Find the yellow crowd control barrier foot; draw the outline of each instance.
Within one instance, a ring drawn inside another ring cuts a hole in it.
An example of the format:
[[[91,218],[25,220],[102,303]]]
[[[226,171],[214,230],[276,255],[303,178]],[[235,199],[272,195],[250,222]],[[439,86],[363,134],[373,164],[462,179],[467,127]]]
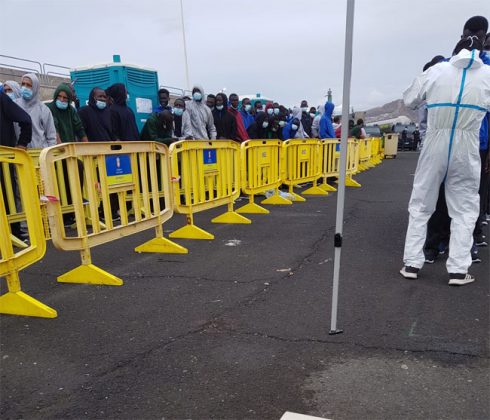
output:
[[[234,211],[227,211],[227,212],[223,214],[212,219],[212,223],[238,224],[252,224],[251,220],[241,215]]]
[[[356,181],[350,177],[347,177],[345,181],[345,186],[350,187],[361,187],[361,184]]]
[[[24,249],[28,247],[28,245],[23,241],[16,237],[15,235],[11,234],[10,233],[10,238],[13,245],[18,248]]]
[[[169,234],[169,237],[174,238],[187,239],[210,240],[214,240],[214,235],[213,235],[198,227],[192,224],[189,224]]]
[[[82,265],[58,277],[58,282],[65,283],[90,284],[120,286],[124,283],[121,279],[103,270],[92,264]]]
[[[279,194],[275,194],[270,197],[265,199],[261,201],[261,204],[272,205],[292,205],[292,201],[283,197],[282,198]]]
[[[325,196],[329,193],[318,186],[315,185],[302,192],[303,195],[312,195]]]
[[[292,196],[292,200],[296,202],[305,202],[306,200],[306,199],[298,194],[295,193],[291,191],[289,191],[289,194]]]
[[[236,210],[237,213],[250,214],[268,214],[271,212],[263,207],[262,207],[255,203],[252,202],[247,204]]]
[[[188,250],[184,247],[166,238],[162,237],[156,237],[135,248],[135,251],[139,253],[166,253],[183,254],[187,254]]]
[[[17,292],[9,292],[0,297],[0,313],[4,314],[36,317],[49,318],[53,318],[57,317],[57,311],[42,303],[21,291]]]
[[[320,188],[325,191],[332,192],[336,192],[337,190],[336,188],[332,186],[327,183],[323,183],[319,185],[319,189]]]

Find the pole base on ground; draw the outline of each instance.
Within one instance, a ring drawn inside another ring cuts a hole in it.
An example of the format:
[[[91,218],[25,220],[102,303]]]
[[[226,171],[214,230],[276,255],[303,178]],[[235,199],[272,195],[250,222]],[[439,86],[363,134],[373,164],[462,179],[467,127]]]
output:
[[[48,318],[53,318],[57,317],[57,311],[51,308],[28,295],[21,291],[17,292],[9,292],[0,297],[0,313],[4,314]]]
[[[156,237],[135,248],[135,252],[142,253],[164,253],[183,254],[187,254],[188,250],[184,247],[166,238],[162,237]]]
[[[252,224],[251,220],[233,211],[227,211],[227,212],[221,215],[216,217],[211,220],[212,223],[239,224]]]
[[[313,186],[302,192],[303,195],[311,195],[324,196],[328,195],[328,192],[318,186]]]
[[[270,197],[265,199],[261,201],[261,204],[272,205],[292,205],[292,201],[280,196],[279,194],[275,194]]]
[[[169,238],[191,239],[204,240],[213,240],[215,236],[198,227],[194,225],[189,224],[169,234]]]
[[[247,204],[236,210],[236,213],[243,214],[268,214],[271,212],[255,203],[251,203],[253,202]]]
[[[335,335],[343,333],[343,330],[341,329],[337,329],[335,330],[331,330],[329,331],[329,335]]]
[[[332,186],[327,183],[322,183],[324,184],[320,184],[319,187],[320,188],[325,191],[332,192],[336,192],[337,190],[336,188]]]
[[[82,265],[58,277],[58,282],[65,283],[88,284],[92,284],[116,286],[120,286],[124,283],[121,279],[103,270],[92,264]]]

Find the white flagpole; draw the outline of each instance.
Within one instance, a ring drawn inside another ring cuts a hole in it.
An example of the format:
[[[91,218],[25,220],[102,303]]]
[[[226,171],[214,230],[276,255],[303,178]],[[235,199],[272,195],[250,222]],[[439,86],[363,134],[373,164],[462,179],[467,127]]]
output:
[[[346,27],[344,66],[344,71],[342,109],[342,117],[340,165],[340,175],[338,187],[336,219],[334,265],[332,299],[330,335],[344,332],[337,328],[338,296],[342,240],[344,211],[346,170],[347,152],[349,128],[349,119],[350,97],[352,62],[353,32],[355,0],[347,0]]]
[[[189,77],[188,62],[187,52],[186,39],[185,30],[184,17],[183,0],[180,0],[181,18],[182,33],[183,39],[183,49],[184,53],[185,69],[186,85],[186,89],[188,90],[192,89],[190,87]]]

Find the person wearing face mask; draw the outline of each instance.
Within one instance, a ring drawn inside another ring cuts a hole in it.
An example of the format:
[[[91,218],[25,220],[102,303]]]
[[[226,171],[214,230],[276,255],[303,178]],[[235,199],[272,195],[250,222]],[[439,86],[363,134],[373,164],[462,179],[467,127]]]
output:
[[[309,113],[308,101],[304,100],[301,103],[301,109],[302,113],[301,120],[303,128],[308,137],[311,137],[312,135],[311,127],[312,123],[312,118]]]
[[[58,143],[75,142],[78,140],[84,142],[88,141],[81,119],[73,106],[71,105],[73,100],[72,91],[68,85],[62,82],[56,89],[53,96],[53,101],[47,104],[48,108],[50,109],[54,119]]]
[[[241,114],[238,110],[239,99],[238,94],[232,93],[229,98],[230,106],[228,112],[235,118],[236,124],[236,137],[238,141],[242,142],[248,140],[249,138],[247,131],[244,125],[243,119]]]
[[[237,132],[237,126],[235,117],[228,111],[228,100],[227,96],[223,93],[218,93],[216,96],[216,104],[215,108],[212,112],[217,134],[217,139],[227,139],[234,140],[238,141]]]
[[[193,140],[192,131],[192,127],[189,115],[186,110],[185,102],[183,98],[177,98],[174,102],[173,114],[174,116],[174,131],[173,136],[179,140]]]
[[[112,103],[110,107],[112,131],[117,140],[126,141],[134,141],[139,140],[139,134],[134,113],[131,108],[127,106],[128,95],[125,85],[121,83],[116,83],[107,89],[108,94],[112,100]]]
[[[254,122],[254,117],[251,112],[252,108],[251,102],[249,98],[244,98],[242,101],[240,113],[242,117],[243,123],[246,130],[248,130],[249,126]]]
[[[265,112],[269,118],[273,117],[274,115],[274,107],[272,103],[268,102],[265,107]]]
[[[264,112],[262,101],[258,100],[254,103],[254,113],[255,119],[259,113]]]
[[[251,139],[266,139],[271,138],[269,126],[270,122],[268,117],[265,112],[260,112],[255,119],[254,123],[252,123],[247,131]]]
[[[57,140],[56,131],[52,114],[47,106],[39,100],[39,90],[40,86],[39,81],[36,75],[31,72],[22,76],[20,93],[21,97],[15,100],[15,103],[28,113],[31,118],[32,124],[32,136],[31,141],[28,146],[30,148],[44,148],[57,144]]]
[[[159,105],[153,109],[153,112],[157,112],[158,113],[163,111],[164,110],[170,110],[171,112],[172,108],[169,105],[170,94],[168,90],[164,88],[162,88],[158,90],[158,97]]]
[[[142,130],[140,139],[146,141],[153,141],[165,144],[168,146],[175,141],[173,134],[173,114],[168,110],[164,110],[159,113],[152,113],[148,118]]]
[[[482,120],[490,109],[490,67],[483,64],[480,58],[483,42],[476,35],[464,33],[462,38],[457,44],[449,61],[437,64],[421,74],[404,93],[405,106],[415,107],[423,101],[427,100],[428,116],[428,123],[425,143],[420,155],[414,179],[414,183],[409,205],[409,219],[404,252],[404,267],[399,271],[402,276],[409,279],[417,279],[425,260],[423,251],[428,221],[435,208],[440,185],[444,182],[447,207],[451,218],[449,256],[446,265],[449,276],[449,285],[459,286],[474,282],[475,278],[467,272],[471,264],[472,235],[479,212],[479,200],[478,193],[481,163],[479,151],[479,133]],[[484,34],[488,28],[488,23],[485,18],[479,17],[472,22],[484,27]]]
[[[19,98],[21,97],[21,89],[20,85],[16,82],[11,80],[8,80],[4,83],[3,87],[3,91],[14,101]]]
[[[107,102],[108,99],[105,91],[99,87],[95,87],[91,91],[89,95],[88,105],[81,108],[78,112],[87,136],[89,142],[106,141],[117,140],[112,131],[111,114]]]
[[[206,140],[210,139],[212,140],[216,139],[216,129],[215,127],[212,113],[209,107],[205,104],[204,97],[204,90],[201,86],[195,85],[192,90],[192,100],[187,102],[186,103],[186,112],[188,112],[190,117],[192,129],[192,134],[193,138],[199,140],[203,139]]]
[[[312,121],[312,128],[311,126],[312,132],[312,137],[317,138],[319,138],[320,126],[320,121],[325,109],[324,105],[320,105],[319,107],[318,105],[318,112],[317,114]]]

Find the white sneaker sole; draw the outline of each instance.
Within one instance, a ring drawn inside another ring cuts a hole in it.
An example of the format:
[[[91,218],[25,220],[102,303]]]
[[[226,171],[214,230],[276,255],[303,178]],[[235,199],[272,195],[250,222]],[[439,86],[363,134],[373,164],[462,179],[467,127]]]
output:
[[[465,285],[471,283],[475,281],[475,278],[471,278],[473,279],[450,279],[448,284],[454,286],[460,286]]]
[[[399,272],[404,278],[414,280],[418,278],[418,274],[416,273],[411,273],[407,272],[403,269],[402,268]]]

